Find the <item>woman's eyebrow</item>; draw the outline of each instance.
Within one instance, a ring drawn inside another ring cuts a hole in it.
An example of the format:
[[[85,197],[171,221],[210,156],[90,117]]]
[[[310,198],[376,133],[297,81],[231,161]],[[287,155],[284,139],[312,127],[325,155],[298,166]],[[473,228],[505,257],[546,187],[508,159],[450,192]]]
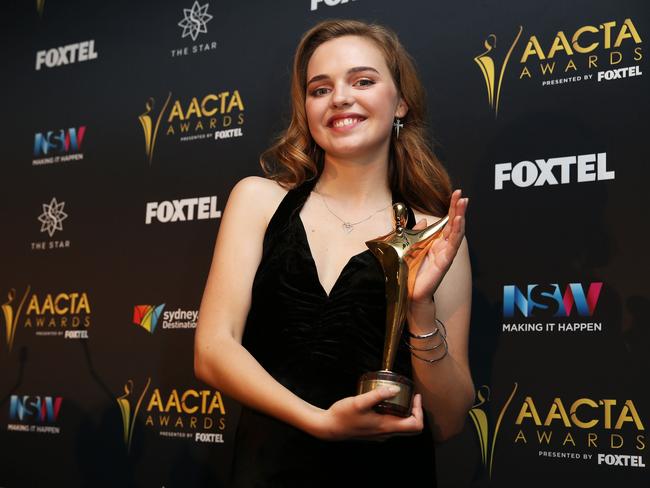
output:
[[[378,74],[380,74],[376,69],[368,66],[360,66],[354,67],[349,69],[346,74],[350,74],[363,71],[372,71]],[[329,76],[324,74],[320,74],[313,77],[308,81],[307,85],[308,85],[316,81],[324,80],[325,79],[329,79]]]

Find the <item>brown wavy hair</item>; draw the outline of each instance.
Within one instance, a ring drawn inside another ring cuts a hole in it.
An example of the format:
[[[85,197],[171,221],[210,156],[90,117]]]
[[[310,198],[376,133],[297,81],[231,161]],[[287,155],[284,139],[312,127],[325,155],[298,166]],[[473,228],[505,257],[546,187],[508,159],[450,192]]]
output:
[[[382,52],[398,91],[408,106],[408,112],[403,121],[404,125],[398,139],[392,132],[389,154],[389,183],[392,191],[401,195],[408,205],[421,212],[437,216],[447,215],[450,200],[451,186],[449,176],[430,146],[425,119],[426,113],[425,93],[413,61],[392,30],[380,25],[351,20],[334,19],[321,22],[304,34],[297,48],[294,59],[291,86],[292,113],[289,126],[260,157],[260,163],[266,176],[288,189],[319,176],[322,171],[324,162],[324,151],[316,144],[309,131],[305,106],[307,65],[316,48],[327,41],[346,35],[360,36],[372,40]]]

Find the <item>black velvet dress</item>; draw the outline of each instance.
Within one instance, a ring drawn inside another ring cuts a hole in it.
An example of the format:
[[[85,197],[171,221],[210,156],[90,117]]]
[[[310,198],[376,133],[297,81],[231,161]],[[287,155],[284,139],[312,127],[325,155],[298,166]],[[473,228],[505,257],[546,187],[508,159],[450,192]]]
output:
[[[263,255],[253,283],[252,302],[242,343],[274,378],[304,400],[325,409],[342,398],[355,395],[357,379],[365,372],[379,370],[385,335],[385,300],[384,277],[380,264],[369,250],[353,256],[345,266],[328,296],[320,283],[299,213],[316,181],[310,181],[287,193],[270,221],[264,238]],[[377,487],[435,487],[434,445],[428,424],[419,435],[392,437],[385,441],[323,441],[265,414],[243,406],[235,440],[233,464],[229,487],[340,487],[357,483]],[[409,350],[401,343],[393,370],[412,377]],[[415,224],[414,215],[409,208],[408,228]]]

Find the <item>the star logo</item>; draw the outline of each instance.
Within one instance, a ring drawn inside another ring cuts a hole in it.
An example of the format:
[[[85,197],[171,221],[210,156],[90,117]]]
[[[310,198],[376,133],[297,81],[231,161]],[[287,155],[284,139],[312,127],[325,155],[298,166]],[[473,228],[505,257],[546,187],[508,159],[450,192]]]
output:
[[[184,18],[177,25],[183,28],[182,38],[189,36],[195,41],[200,33],[207,33],[207,28],[206,24],[214,17],[206,12],[210,4],[208,3],[202,6],[196,0],[191,9],[183,8]]]
[[[56,198],[53,198],[49,204],[42,204],[43,212],[37,219],[42,223],[40,231],[48,233],[51,238],[56,230],[63,230],[62,223],[68,216],[63,210],[65,202],[57,202]]]

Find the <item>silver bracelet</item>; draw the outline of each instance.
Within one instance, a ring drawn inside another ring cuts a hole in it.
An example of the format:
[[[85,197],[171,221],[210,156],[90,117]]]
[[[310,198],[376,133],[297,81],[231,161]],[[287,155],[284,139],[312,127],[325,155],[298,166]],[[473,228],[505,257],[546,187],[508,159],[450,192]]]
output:
[[[444,340],[444,336],[441,336],[442,339],[439,343],[432,347],[424,348],[418,348],[412,345],[407,341],[405,339],[406,346],[412,351],[431,351],[436,349],[442,345]]]
[[[448,353],[448,345],[445,336],[441,336],[442,340],[441,344],[444,344],[444,352],[441,356],[437,358],[431,359],[424,358],[415,353],[416,352],[411,351],[411,354],[415,357],[423,361],[430,363],[434,363],[443,359]]]
[[[430,338],[434,336],[440,332],[440,328],[442,328],[443,332],[442,336],[443,334],[446,338],[446,329],[442,321],[440,321],[436,316],[435,321],[439,324],[439,328],[437,325],[436,327],[433,331],[426,334],[420,335],[414,334],[410,332],[410,329],[408,332],[409,336],[414,339],[426,339]]]

